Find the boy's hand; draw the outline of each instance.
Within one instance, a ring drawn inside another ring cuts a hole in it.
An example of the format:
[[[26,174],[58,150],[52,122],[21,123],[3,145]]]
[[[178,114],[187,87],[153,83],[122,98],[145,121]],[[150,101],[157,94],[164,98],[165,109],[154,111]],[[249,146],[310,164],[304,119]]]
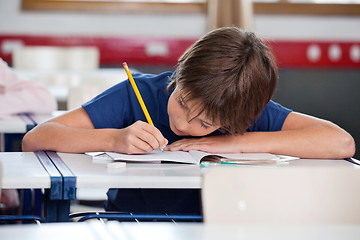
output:
[[[186,151],[195,150],[207,152],[212,153],[229,153],[240,152],[238,141],[241,135],[223,135],[221,136],[213,136],[197,138],[185,138],[181,140],[175,142],[167,146],[164,150],[171,151]]]
[[[114,151],[123,153],[132,154],[139,154],[143,153],[150,152],[159,148],[164,148],[168,142],[157,128],[145,122],[141,121],[138,121],[126,128],[122,129],[116,134],[115,139]]]

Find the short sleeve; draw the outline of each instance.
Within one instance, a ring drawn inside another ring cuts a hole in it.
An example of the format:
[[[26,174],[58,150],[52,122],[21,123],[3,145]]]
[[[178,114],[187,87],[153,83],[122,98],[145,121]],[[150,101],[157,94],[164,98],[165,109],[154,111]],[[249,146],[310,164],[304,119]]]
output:
[[[145,116],[134,91],[128,79],[125,81],[121,82],[100,94],[88,102],[82,105],[90,118],[95,128],[123,128],[129,126],[138,120],[147,121]],[[159,92],[163,92],[166,87],[168,81],[168,77],[172,72],[167,72],[159,75],[147,74],[133,74],[134,79],[143,99],[152,118],[154,124],[158,122],[156,116],[158,116],[160,110],[167,106],[167,100],[162,103],[162,107],[158,106],[158,102]]]
[[[271,100],[270,100],[262,112],[259,118],[255,121],[253,125],[249,127],[248,131],[250,132],[267,131],[280,131],[288,115],[292,110],[289,109]]]
[[[127,100],[129,97],[129,83],[127,80],[116,85],[105,91],[91,100],[82,105],[85,110],[90,118],[95,128],[122,128],[127,126],[131,124],[134,120],[134,115],[131,111],[131,102]]]

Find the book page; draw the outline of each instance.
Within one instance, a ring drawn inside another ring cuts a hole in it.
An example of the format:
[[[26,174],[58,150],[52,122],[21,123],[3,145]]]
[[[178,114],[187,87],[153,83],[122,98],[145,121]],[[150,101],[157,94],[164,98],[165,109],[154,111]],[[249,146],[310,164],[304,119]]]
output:
[[[145,162],[164,161],[168,161],[184,163],[189,163],[194,164],[198,163],[194,159],[189,153],[190,152],[178,151],[162,151],[159,149],[148,153],[142,154],[124,154],[111,152],[107,152],[107,154],[115,160],[127,161],[140,162]]]
[[[189,152],[196,160],[197,158],[199,162],[203,157],[210,155],[215,155],[220,157],[221,158],[225,158],[231,160],[272,160],[277,161],[281,158],[277,156],[269,153],[208,153],[200,151],[191,151]]]
[[[200,164],[201,159],[206,156],[211,155],[217,155],[227,159],[236,160],[272,160],[277,161],[281,159],[277,156],[272,154],[266,153],[214,153],[210,153],[199,151],[191,151],[187,152],[181,151],[167,151],[155,150],[155,151],[143,154],[123,154],[111,152],[107,152],[108,155],[115,160],[135,162],[147,162],[166,161],[195,164]]]

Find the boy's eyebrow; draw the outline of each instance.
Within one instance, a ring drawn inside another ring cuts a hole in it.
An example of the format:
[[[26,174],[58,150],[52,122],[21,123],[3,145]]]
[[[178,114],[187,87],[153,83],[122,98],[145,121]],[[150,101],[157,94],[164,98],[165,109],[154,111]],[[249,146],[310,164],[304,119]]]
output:
[[[190,122],[195,119],[197,118],[202,122],[210,126],[215,126],[215,124],[211,123],[210,123],[207,121],[199,117],[200,114],[198,114],[196,115],[187,122]],[[190,114],[190,110],[188,110],[188,117]]]
[[[212,123],[210,123],[204,120],[200,119],[202,122],[210,126],[216,126]]]
[[[182,94],[180,92],[178,96],[178,97],[182,102],[184,105],[185,109],[187,109],[187,115],[190,116],[190,111],[191,111],[187,104],[187,103],[184,98]],[[199,120],[206,124],[210,126],[216,126],[214,125],[216,124],[210,123],[207,121],[203,119],[199,118]],[[189,120],[187,121],[190,122],[196,118],[198,118],[200,114],[200,113],[198,114]]]
[[[179,93],[178,98],[187,109],[188,107],[187,103],[184,98],[181,94],[180,94]]]

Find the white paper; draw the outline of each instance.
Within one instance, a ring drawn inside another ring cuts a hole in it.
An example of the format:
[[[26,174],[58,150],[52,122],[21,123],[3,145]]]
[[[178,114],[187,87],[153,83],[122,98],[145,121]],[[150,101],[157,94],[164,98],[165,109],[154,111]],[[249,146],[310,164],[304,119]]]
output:
[[[210,155],[216,155],[231,159],[252,160],[280,160],[280,157],[272,154],[266,153],[225,153],[227,154],[221,153],[210,153],[199,151],[191,151],[187,152],[181,151],[167,151],[155,150],[155,151],[143,154],[125,154],[110,152],[106,152],[110,157],[115,160],[129,161],[142,162],[167,161],[195,164],[199,164],[201,159],[205,156]]]

